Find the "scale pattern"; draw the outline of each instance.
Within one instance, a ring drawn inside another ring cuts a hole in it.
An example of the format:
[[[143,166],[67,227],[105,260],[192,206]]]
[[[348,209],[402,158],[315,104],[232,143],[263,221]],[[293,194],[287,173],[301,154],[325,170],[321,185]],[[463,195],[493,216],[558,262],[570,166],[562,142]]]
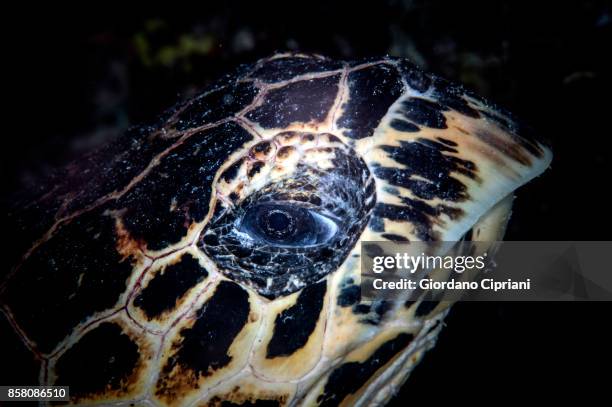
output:
[[[509,208],[500,203],[518,187],[543,172],[551,160],[550,150],[518,124],[510,114],[461,88],[397,58],[344,62],[313,55],[278,54],[228,74],[198,96],[169,110],[155,124],[132,129],[123,138],[69,165],[29,202],[19,203],[9,215],[11,266],[3,271],[0,289],[0,333],[3,338],[1,383],[8,384],[71,385],[71,404],[114,403],[121,405],[331,405],[387,401],[435,339],[446,307],[412,300],[401,304],[360,301],[358,265],[361,241],[458,240],[472,229],[500,238]],[[246,245],[231,229],[250,202],[294,201],[333,212],[343,233],[318,250]]]

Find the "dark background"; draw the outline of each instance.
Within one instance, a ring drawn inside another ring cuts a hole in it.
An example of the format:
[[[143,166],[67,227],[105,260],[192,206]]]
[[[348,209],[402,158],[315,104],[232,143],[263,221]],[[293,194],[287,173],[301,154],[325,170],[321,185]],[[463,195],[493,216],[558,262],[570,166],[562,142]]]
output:
[[[143,8],[137,10],[105,9],[30,10],[19,15],[5,14],[3,25],[5,85],[2,148],[3,205],[9,205],[12,192],[29,188],[49,172],[73,158],[118,136],[130,125],[145,123],[180,99],[188,97],[237,64],[251,62],[276,50],[315,52],[338,58],[355,58],[387,54],[408,57],[427,70],[461,83],[512,111],[552,142],[555,156],[550,171],[520,190],[506,240],[609,240],[611,227],[609,198],[611,153],[610,100],[611,6],[606,2],[424,1],[328,2],[253,3],[218,2],[201,9],[172,5],[172,15]],[[565,400],[569,397],[585,400],[605,394],[604,384],[609,386],[612,337],[609,327],[612,308],[609,303],[499,304],[462,303],[454,306],[435,350],[428,353],[392,404],[397,406],[449,397],[457,401],[492,401],[491,395],[518,402]]]

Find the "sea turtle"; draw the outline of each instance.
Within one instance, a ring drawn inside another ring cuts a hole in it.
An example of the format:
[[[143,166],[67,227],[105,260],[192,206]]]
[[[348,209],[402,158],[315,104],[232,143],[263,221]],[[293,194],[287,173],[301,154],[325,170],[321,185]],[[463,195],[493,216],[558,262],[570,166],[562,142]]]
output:
[[[11,266],[0,285],[1,385],[69,385],[72,404],[155,405],[293,405],[382,404],[392,396],[424,353],[434,343],[447,307],[430,301],[365,301],[360,297],[359,272],[360,241],[416,241],[501,240],[516,188],[543,172],[552,160],[549,148],[516,123],[510,114],[452,83],[422,71],[405,59],[389,57],[346,62],[315,55],[276,54],[230,73],[196,97],[171,109],[153,125],[134,128],[115,142],[67,166],[30,203],[20,204],[9,214]]]

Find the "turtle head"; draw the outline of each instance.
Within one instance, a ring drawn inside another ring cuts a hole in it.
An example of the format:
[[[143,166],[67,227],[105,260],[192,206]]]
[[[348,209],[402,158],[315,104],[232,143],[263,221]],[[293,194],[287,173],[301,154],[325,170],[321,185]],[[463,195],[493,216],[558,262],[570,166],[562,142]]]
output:
[[[417,297],[395,301],[362,298],[360,284],[361,243],[371,241],[404,242],[426,241],[501,240],[510,214],[514,190],[548,168],[552,154],[545,144],[531,136],[509,113],[439,78],[425,74],[403,61],[388,61],[401,75],[394,73],[385,65],[360,65],[338,75],[340,96],[323,122],[287,126],[282,131],[263,122],[252,124],[260,137],[231,159],[216,177],[210,215],[197,244],[227,278],[247,286],[264,299],[261,343],[252,360],[252,368],[268,380],[301,380],[298,396],[307,404],[335,405],[341,402],[384,403],[403,382],[426,350],[433,346],[449,304],[440,304]],[[380,105],[364,102],[379,95]],[[404,92],[394,93],[394,80]],[[303,98],[304,87],[296,87]]]
[[[545,170],[552,158],[548,146],[530,136],[510,114],[450,83],[423,72],[405,60],[386,57],[374,60],[336,61],[316,55],[278,54],[237,70],[196,97],[174,108],[154,125],[137,128],[110,145],[68,166],[36,200],[12,214],[10,252],[18,253],[9,275],[0,281],[0,331],[28,351],[9,354],[8,363],[43,385],[69,385],[73,404],[248,405],[372,405],[385,403],[435,340],[446,306],[421,299],[395,301],[360,295],[362,242],[457,241],[461,239],[500,240],[507,220],[514,190]]]

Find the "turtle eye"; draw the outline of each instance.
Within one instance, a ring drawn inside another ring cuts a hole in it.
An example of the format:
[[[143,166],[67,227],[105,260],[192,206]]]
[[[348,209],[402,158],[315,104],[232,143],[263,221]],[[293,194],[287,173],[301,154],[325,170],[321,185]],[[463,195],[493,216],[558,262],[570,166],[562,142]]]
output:
[[[249,208],[239,222],[239,231],[249,234],[253,238],[262,240],[271,245],[295,247],[314,246],[326,243],[337,233],[338,226],[332,219],[308,208],[287,204],[262,204]]]

